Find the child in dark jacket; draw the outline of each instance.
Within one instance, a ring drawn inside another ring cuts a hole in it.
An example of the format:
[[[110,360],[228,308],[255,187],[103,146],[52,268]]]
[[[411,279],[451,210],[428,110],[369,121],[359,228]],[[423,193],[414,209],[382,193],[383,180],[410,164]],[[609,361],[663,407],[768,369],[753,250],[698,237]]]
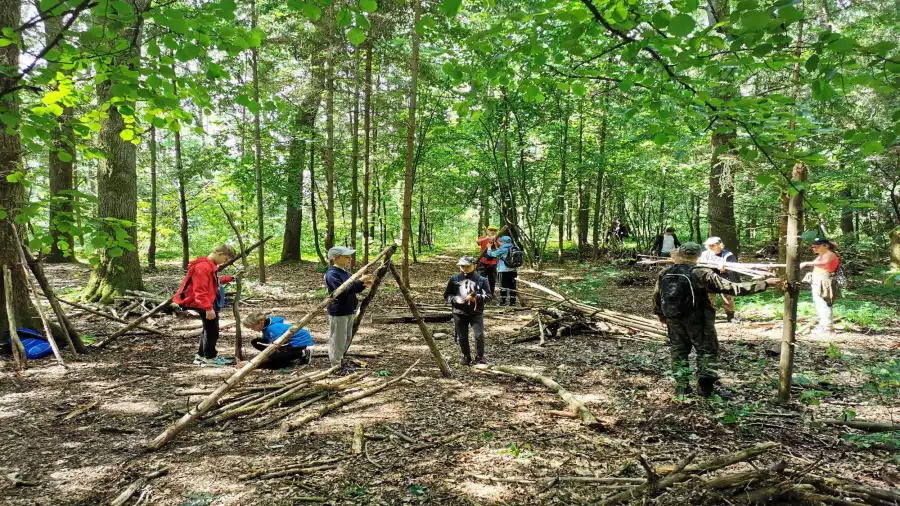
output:
[[[220,245],[206,257],[199,257],[190,263],[186,274],[173,300],[184,310],[192,310],[203,316],[203,331],[200,337],[199,349],[193,363],[197,365],[219,367],[235,364],[234,358],[217,356],[216,345],[219,335],[219,311],[225,306],[224,293],[220,290],[221,284],[230,282],[233,278],[229,276],[218,277],[218,267],[237,256],[233,248],[227,245]]]
[[[351,345],[353,337],[353,320],[357,305],[357,295],[371,285],[373,281],[373,276],[367,275],[356,281],[339,295],[334,302],[328,305],[327,309],[329,317],[329,331],[328,350],[331,367],[341,365],[340,375],[344,375],[351,372],[351,368],[343,361],[344,355]],[[327,292],[331,294],[351,277],[350,269],[355,251],[354,249],[338,246],[330,249],[327,254],[329,261],[333,262],[325,274],[325,281]]]
[[[280,369],[294,365],[305,365],[310,362],[311,352],[309,348],[314,344],[311,334],[305,327],[296,332],[271,355],[261,367],[272,369]],[[283,317],[275,316],[270,316],[262,312],[256,312],[249,315],[242,324],[247,328],[262,333],[262,338],[251,339],[251,345],[259,351],[263,351],[292,327],[285,322]]]
[[[486,364],[484,353],[484,325],[483,308],[492,298],[488,279],[475,272],[476,261],[473,257],[467,256],[459,259],[457,263],[461,272],[451,277],[444,292],[444,299],[451,304],[456,336],[463,356],[460,365],[470,365],[472,361],[469,339],[469,328],[471,327],[476,346],[476,355],[475,364]]]

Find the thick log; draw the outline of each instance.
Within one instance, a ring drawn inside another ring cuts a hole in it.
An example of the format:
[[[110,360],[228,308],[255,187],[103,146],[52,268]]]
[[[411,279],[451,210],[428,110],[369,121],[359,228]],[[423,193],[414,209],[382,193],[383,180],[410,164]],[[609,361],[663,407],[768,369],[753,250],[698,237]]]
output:
[[[776,442],[766,442],[758,444],[746,449],[694,465],[688,466],[684,469],[685,472],[695,474],[708,472],[727,467],[740,462],[751,460],[757,456],[767,452],[780,444]]]
[[[855,494],[869,497],[890,503],[900,504],[900,492],[895,489],[881,489],[867,486],[845,479],[830,477],[822,477],[810,474],[806,474],[796,481],[803,483],[809,483],[818,487],[822,487],[829,491],[836,489],[842,489]]]
[[[100,317],[123,324],[128,325],[128,321],[113,315],[99,311],[84,305],[63,299],[57,299],[62,303]],[[163,336],[165,335],[165,333],[157,329],[139,324],[136,328],[137,328],[143,331]]]
[[[354,431],[354,435],[351,447],[352,453],[355,455],[359,455],[363,453],[365,444],[365,436],[364,427],[362,423],[358,423],[355,427]]]
[[[450,378],[452,374],[448,365],[442,356],[432,335],[430,330],[422,319],[408,288],[403,281],[395,266],[391,263],[389,268],[412,314],[416,319],[421,332],[444,378]]]
[[[154,450],[159,449],[190,425],[200,416],[213,407],[222,396],[241,382],[270,356],[285,342],[310,321],[339,295],[347,289],[357,280],[373,265],[383,258],[388,258],[396,251],[396,246],[390,246],[384,250],[371,262],[360,269],[330,295],[323,300],[310,312],[296,324],[291,327],[269,346],[226,380],[211,394],[193,408],[180,419],[169,427],[152,441],[148,443],[148,450]]]
[[[900,424],[889,422],[874,422],[855,420],[846,421],[837,419],[825,419],[819,420],[822,424],[829,425],[845,426],[850,428],[872,432],[879,432],[900,431]]]
[[[572,394],[552,379],[535,372],[518,368],[499,365],[501,366],[491,366],[489,369],[494,371],[517,376],[525,377],[539,382],[558,395],[567,403],[569,407],[577,412],[583,425],[596,430],[605,430],[608,428],[594,416],[586,406]]]
[[[403,380],[413,369],[419,362],[417,359],[404,373],[398,377],[389,381],[383,382],[376,386],[344,397],[313,412],[302,417],[296,421],[288,424],[287,431],[293,431],[316,419],[321,417],[357,400],[371,396]]]
[[[407,324],[418,323],[418,319],[413,315],[379,315],[371,317],[371,323],[376,324]],[[452,314],[448,313],[443,314],[421,314],[420,317],[427,323],[442,323],[452,321]]]

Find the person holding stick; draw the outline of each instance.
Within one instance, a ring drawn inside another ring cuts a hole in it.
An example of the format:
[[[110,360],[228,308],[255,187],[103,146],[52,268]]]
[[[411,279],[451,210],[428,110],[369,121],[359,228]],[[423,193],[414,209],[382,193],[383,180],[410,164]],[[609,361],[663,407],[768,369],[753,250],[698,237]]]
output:
[[[485,304],[491,301],[492,296],[487,278],[476,272],[476,260],[470,256],[463,256],[456,264],[461,272],[450,278],[445,289],[444,298],[452,307],[452,314],[455,327],[455,334],[463,356],[459,364],[465,366],[473,364],[469,340],[469,330],[471,327],[476,347],[476,357],[474,363],[477,365],[486,364],[484,353],[484,318],[483,313]]]
[[[824,238],[816,238],[812,245],[812,251],[818,255],[815,260],[801,263],[800,268],[814,267],[810,280],[812,296],[818,317],[818,321],[813,333],[822,334],[828,334],[833,332],[832,310],[834,301],[841,297],[835,274],[838,268],[840,261],[836,253],[836,244]]]
[[[216,347],[219,336],[219,311],[225,306],[224,293],[221,289],[221,283],[231,282],[234,277],[228,276],[218,277],[218,266],[223,264],[238,256],[233,248],[225,243],[214,249],[208,256],[197,258],[189,264],[187,272],[173,300],[177,304],[184,310],[192,310],[200,314],[203,319],[203,330],[200,336],[199,348],[193,363],[202,367],[222,367],[235,364],[234,357],[218,357]]]
[[[700,261],[710,263],[721,264],[723,267],[714,270],[719,276],[735,283],[740,283],[740,275],[736,272],[728,270],[724,264],[727,263],[736,263],[738,260],[736,255],[732,252],[724,248],[724,243],[719,237],[711,236],[704,243],[706,248],[702,253],[700,257]],[[734,295],[723,293],[709,292],[709,296],[710,302],[714,309],[716,308],[716,300],[717,296],[721,296],[726,315],[726,321],[730,323],[734,321],[735,315]]]
[[[718,275],[710,268],[696,266],[701,253],[701,245],[688,241],[672,252],[672,258],[675,264],[663,270],[659,275],[654,292],[654,312],[662,323],[666,324],[676,384],[676,395],[680,396],[693,393],[688,381],[691,372],[688,366],[691,349],[695,351],[698,377],[699,395],[710,398],[714,393],[724,398],[730,397],[727,392],[714,389],[718,380],[717,363],[719,347],[714,323],[715,311],[706,292],[727,293],[739,296],[755,294],[779,283],[780,278],[770,278],[763,281],[744,283],[734,283]]]
[[[336,373],[342,376],[354,371],[343,359],[352,342],[353,336],[353,320],[358,304],[357,295],[373,284],[373,275],[365,275],[337,297],[335,301],[329,304],[327,308],[329,323],[329,334],[328,347],[329,359],[332,367],[340,365],[341,369]],[[337,246],[328,250],[327,257],[332,264],[326,272],[324,277],[327,293],[331,294],[352,276],[350,270],[355,250],[347,247]]]

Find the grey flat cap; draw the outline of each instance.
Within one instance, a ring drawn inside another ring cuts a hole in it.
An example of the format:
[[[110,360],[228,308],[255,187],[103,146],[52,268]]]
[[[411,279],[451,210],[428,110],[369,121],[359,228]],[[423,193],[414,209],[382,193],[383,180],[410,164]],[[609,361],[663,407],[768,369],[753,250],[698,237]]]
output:
[[[340,246],[335,246],[328,250],[327,255],[327,260],[332,260],[340,256],[351,256],[355,254],[356,250],[351,248]]]

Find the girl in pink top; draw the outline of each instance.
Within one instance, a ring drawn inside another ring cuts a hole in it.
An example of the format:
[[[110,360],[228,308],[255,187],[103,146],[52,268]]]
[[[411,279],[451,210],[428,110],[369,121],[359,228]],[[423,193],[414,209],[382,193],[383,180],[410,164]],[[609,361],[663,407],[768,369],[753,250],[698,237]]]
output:
[[[800,268],[813,267],[811,286],[812,297],[815,305],[818,317],[818,324],[815,330],[816,333],[828,333],[833,331],[832,318],[832,309],[834,301],[841,296],[834,277],[839,264],[839,259],[835,253],[836,245],[827,239],[818,238],[813,241],[812,250],[818,255],[814,261],[800,263]]]

